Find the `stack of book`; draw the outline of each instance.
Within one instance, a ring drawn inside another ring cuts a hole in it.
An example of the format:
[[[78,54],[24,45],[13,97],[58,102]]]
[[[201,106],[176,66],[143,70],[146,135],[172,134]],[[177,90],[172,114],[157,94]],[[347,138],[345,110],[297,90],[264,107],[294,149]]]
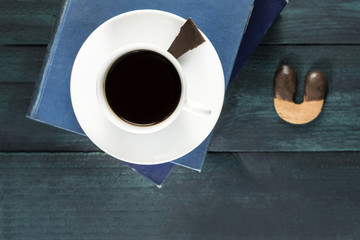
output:
[[[61,14],[57,23],[52,41],[48,48],[40,80],[27,115],[31,119],[86,136],[78,123],[72,108],[70,96],[70,79],[73,63],[80,48],[90,34],[105,21],[115,16],[129,11],[143,9],[155,9],[170,12],[186,19],[190,17],[196,22],[198,28],[207,36],[214,46],[220,58],[223,67],[226,87],[236,76],[244,64],[249,58],[286,4],[286,0],[233,0],[213,1],[191,0],[154,0],[150,1],[140,0],[110,0],[106,1],[98,0],[65,0],[62,9]],[[211,133],[195,150],[180,158],[168,163],[153,165],[139,165],[123,162],[160,187],[176,165],[186,167],[197,171],[201,170],[211,138]]]

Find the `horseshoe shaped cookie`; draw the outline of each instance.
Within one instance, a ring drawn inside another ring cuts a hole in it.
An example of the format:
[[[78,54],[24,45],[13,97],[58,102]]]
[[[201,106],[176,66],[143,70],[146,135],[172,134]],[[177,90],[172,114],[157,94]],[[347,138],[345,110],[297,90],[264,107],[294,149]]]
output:
[[[324,74],[320,71],[315,70],[307,73],[305,80],[305,88],[304,101],[298,105],[294,101],[294,96],[296,92],[297,79],[296,74],[292,67],[288,65],[280,65],[277,70],[274,77],[274,105],[277,113],[284,121],[294,124],[305,124],[315,119],[321,112],[327,89],[327,80]]]

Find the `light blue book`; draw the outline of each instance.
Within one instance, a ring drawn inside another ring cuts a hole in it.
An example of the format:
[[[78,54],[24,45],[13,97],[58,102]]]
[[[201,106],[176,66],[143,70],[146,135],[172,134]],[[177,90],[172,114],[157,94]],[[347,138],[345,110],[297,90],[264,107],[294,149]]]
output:
[[[84,135],[83,131],[77,121],[72,108],[70,96],[70,77],[73,64],[78,51],[88,36],[100,25],[107,20],[124,12],[141,9],[154,9],[166,11],[180,16],[186,19],[192,17],[198,27],[209,39],[216,49],[222,63],[226,84],[227,86],[231,77],[241,67],[233,65],[240,56],[239,48],[250,16],[253,8],[253,0],[225,0],[221,1],[213,0],[154,0],[150,1],[140,0],[64,0],[62,12],[57,24],[56,30],[52,41],[48,48],[47,56],[45,60],[41,77],[27,116],[31,119],[73,132]],[[200,171],[204,161],[211,136],[209,136],[202,144],[189,154],[172,162],[152,166],[130,164],[126,163],[133,169],[159,186],[163,183],[170,173],[175,164]],[[284,0],[255,0],[260,2],[277,4],[276,10],[271,10],[272,21],[265,24],[266,30],[282,9]],[[260,34],[260,38],[251,43],[251,49],[255,49],[261,40],[266,31]]]

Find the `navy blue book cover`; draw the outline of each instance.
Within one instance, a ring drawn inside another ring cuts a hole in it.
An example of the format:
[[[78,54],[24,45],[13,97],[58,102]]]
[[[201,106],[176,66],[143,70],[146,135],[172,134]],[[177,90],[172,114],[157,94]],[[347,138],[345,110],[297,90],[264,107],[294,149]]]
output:
[[[212,42],[218,53],[221,60],[227,85],[235,71],[233,62],[238,61],[240,53],[240,43],[247,25],[247,32],[251,25],[248,21],[253,5],[253,0],[241,1],[230,0],[218,1],[171,0],[167,1],[155,0],[151,1],[137,0],[110,0],[106,1],[96,0],[65,0],[63,8],[52,43],[48,48],[48,54],[45,60],[40,82],[27,116],[32,119],[80,134],[84,134],[75,117],[70,100],[70,76],[73,62],[80,47],[93,30],[110,18],[128,11],[140,9],[155,9],[167,11],[185,18],[192,17],[198,26]],[[132,168],[158,185],[161,185],[170,173],[175,163],[179,165],[200,171],[204,160],[211,137],[209,136],[197,149],[185,156],[171,163],[149,166],[127,164]],[[279,5],[279,0],[256,0],[260,2],[269,2]],[[282,8],[277,8],[273,15],[278,15]],[[254,50],[260,41],[252,43]]]
[[[254,5],[253,11],[250,19],[245,33],[242,40],[236,60],[234,64],[233,70],[230,79],[230,83],[240,71],[243,66],[250,57],[260,43],[263,38],[279,15],[282,10],[285,6],[289,0],[255,0]]]

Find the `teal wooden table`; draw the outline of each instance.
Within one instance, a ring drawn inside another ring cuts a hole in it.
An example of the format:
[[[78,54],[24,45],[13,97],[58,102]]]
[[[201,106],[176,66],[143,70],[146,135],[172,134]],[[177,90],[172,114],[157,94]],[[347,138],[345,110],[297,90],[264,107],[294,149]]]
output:
[[[103,153],[86,138],[27,119],[25,115],[30,101],[61,5],[61,0],[31,0],[25,1],[1,0],[0,17],[0,222],[0,239],[179,239],[272,239],[276,240],[311,239],[360,239],[360,10],[360,1],[304,0],[290,2],[227,93],[223,112],[215,131],[202,173],[176,167],[161,190],[116,160]],[[298,73],[299,83],[296,101],[301,102],[304,87],[302,82],[306,72],[315,67],[323,70],[329,79],[329,90],[323,111],[318,119],[306,126],[290,126],[277,117],[272,104],[272,79],[277,66],[282,61],[292,64]]]

